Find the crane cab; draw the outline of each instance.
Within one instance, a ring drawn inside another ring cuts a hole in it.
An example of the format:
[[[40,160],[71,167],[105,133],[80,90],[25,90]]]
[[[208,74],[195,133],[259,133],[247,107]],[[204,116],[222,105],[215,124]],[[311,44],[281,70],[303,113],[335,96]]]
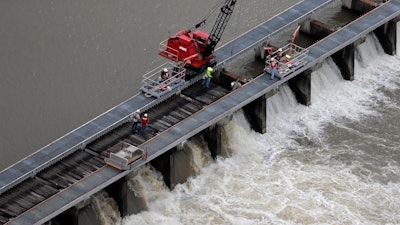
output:
[[[211,58],[208,56],[204,57],[204,53],[209,39],[209,34],[199,30],[192,32],[188,30],[182,30],[172,36],[166,40],[160,43],[159,51],[159,55],[160,55],[170,60],[177,62],[183,61],[185,65],[187,65],[195,69],[200,69],[204,65],[210,62]]]
[[[216,63],[214,55],[214,50],[224,31],[232,13],[237,0],[223,0],[224,2],[220,10],[215,23],[210,33],[206,33],[200,30],[196,30],[192,32],[189,30],[182,30],[160,43],[159,51],[159,55],[176,62],[183,62],[184,67],[191,69],[196,73],[203,70],[206,67],[212,64]],[[197,29],[205,23],[205,19],[194,27]]]

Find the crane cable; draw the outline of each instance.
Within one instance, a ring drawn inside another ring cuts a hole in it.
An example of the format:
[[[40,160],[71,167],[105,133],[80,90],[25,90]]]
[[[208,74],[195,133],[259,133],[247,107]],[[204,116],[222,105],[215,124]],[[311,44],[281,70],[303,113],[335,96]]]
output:
[[[237,23],[235,27],[234,37],[235,36],[237,36],[238,32],[238,28],[240,23],[241,7],[240,1],[237,8],[239,9],[235,11],[239,12],[238,13],[237,19]],[[235,48],[235,40],[233,40],[231,51],[231,56],[233,55],[233,51]]]
[[[206,24],[207,19],[218,9],[222,7],[224,1],[228,1],[226,0],[221,0],[216,4],[214,5],[206,15],[206,16],[202,17],[204,18],[192,28],[190,29],[196,28],[194,29],[198,28],[203,25]]]

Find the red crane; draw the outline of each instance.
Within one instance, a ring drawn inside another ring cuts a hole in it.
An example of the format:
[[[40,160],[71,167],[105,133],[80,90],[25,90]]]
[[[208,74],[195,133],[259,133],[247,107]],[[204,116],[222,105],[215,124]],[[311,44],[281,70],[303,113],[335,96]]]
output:
[[[215,63],[214,50],[220,39],[224,31],[232,13],[237,0],[224,0],[224,3],[221,8],[216,21],[212,29],[210,34],[200,30],[191,31],[189,30],[182,30],[173,35],[161,43],[160,42],[159,55],[176,62],[183,62],[184,66],[190,69],[198,70],[202,71],[208,66]],[[204,24],[205,19],[195,26],[195,30]]]

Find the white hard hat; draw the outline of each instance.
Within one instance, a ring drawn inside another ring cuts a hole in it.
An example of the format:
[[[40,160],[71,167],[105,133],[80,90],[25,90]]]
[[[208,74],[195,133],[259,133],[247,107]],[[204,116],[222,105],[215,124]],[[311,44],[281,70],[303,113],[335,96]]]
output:
[[[206,69],[211,72],[213,71],[213,68],[209,67]]]
[[[140,110],[138,109],[137,108],[136,113],[140,113]]]
[[[235,82],[231,82],[231,86],[232,88],[235,84]]]
[[[163,69],[164,72],[168,72],[168,69],[166,68]]]
[[[278,51],[282,51],[282,48],[279,48]]]
[[[146,112],[144,115],[144,117],[147,117],[148,116]]]

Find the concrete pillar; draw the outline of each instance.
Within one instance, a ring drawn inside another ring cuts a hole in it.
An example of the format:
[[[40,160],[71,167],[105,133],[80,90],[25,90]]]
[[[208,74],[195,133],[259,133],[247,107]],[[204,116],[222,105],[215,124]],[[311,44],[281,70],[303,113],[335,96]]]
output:
[[[118,209],[122,217],[133,214],[138,213],[144,210],[146,210],[146,206],[143,199],[135,195],[134,191],[129,189],[128,183],[130,178],[130,175],[126,176],[128,177],[124,177],[105,188],[105,191],[109,194],[107,195],[111,197],[116,201],[118,208]]]
[[[309,106],[311,103],[311,74],[312,70],[308,69],[297,76],[289,80],[289,86],[295,94],[296,98],[298,102],[304,105]]]
[[[98,213],[96,209],[96,208],[89,205],[86,206],[77,210],[76,211],[78,215],[77,217],[78,219],[76,223],[66,223],[64,224],[73,225],[103,225],[103,223],[98,216],[99,211]]]
[[[194,172],[191,165],[191,162],[193,158],[192,152],[191,150],[184,147],[185,145],[181,146],[177,148],[174,148],[173,154],[171,154],[170,159],[170,188],[172,188],[176,185],[180,183],[185,183],[189,177],[193,175]]]
[[[69,209],[58,215],[58,216],[51,220],[51,224],[58,225],[78,225],[78,211],[77,207],[73,207]]]
[[[118,208],[121,215],[122,216],[130,215],[128,214],[127,201],[127,190],[128,190],[126,177],[123,177],[123,178],[106,187],[105,190],[108,194],[111,197],[117,202]]]
[[[169,150],[171,151],[168,151],[154,159],[150,162],[153,167],[160,172],[163,176],[164,181],[167,186],[171,188],[170,175],[170,158],[171,152],[174,150]]]
[[[205,131],[204,135],[204,139],[207,141],[208,147],[211,153],[211,156],[215,159],[221,152],[221,128],[218,124],[214,124],[214,125],[208,127]]]
[[[210,150],[211,154],[212,157],[215,158],[219,155],[221,154],[222,148],[222,130],[220,125],[218,124],[214,124],[206,129],[204,133],[204,137],[207,142],[209,150]]]
[[[339,68],[344,79],[346,80],[350,80],[350,81],[354,80],[354,55],[355,45],[354,43],[347,46],[341,50],[332,55],[332,57],[334,61]]]
[[[164,180],[165,184],[171,189],[177,184],[186,182],[187,178],[191,176],[193,172],[190,164],[192,157],[191,151],[185,150],[182,148],[178,148],[176,147],[171,150],[161,155],[155,159],[151,161],[152,166],[162,173]]]
[[[248,120],[253,130],[262,134],[267,132],[267,128],[266,119],[267,117],[266,112],[266,101],[267,97],[268,96],[264,95],[263,96],[243,107],[243,110],[247,120]]]
[[[335,27],[321,22],[316,20],[310,19],[309,20],[305,20],[305,21],[301,23],[301,31],[317,39],[321,39],[327,36],[336,31],[336,29]]]
[[[345,8],[355,11],[359,13],[365,13],[369,11],[370,11],[380,5],[379,4],[371,0],[342,0],[342,7]]]
[[[227,157],[231,156],[232,152],[232,150],[229,144],[229,140],[225,130],[224,127],[231,119],[231,117],[227,117],[213,125],[204,130],[202,134],[203,134],[204,138],[206,141],[212,157],[215,159],[218,156]]]
[[[398,36],[397,34],[398,30],[398,24],[400,20],[399,17],[395,19],[390,21],[374,30],[375,35],[376,35],[380,42],[385,52],[390,55],[395,55],[397,47],[396,48],[396,43]]]

